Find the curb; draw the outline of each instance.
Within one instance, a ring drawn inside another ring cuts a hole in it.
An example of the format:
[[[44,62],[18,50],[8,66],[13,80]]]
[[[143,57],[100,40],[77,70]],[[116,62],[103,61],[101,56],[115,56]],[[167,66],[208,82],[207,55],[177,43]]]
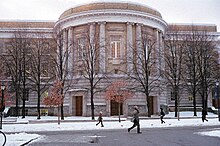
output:
[[[56,123],[59,121],[57,120],[29,120],[28,123],[31,124],[46,123]],[[60,123],[77,122],[97,122],[97,120],[61,120]],[[113,120],[104,120],[102,121],[109,122],[117,122],[118,120],[119,119],[115,120],[117,119]],[[127,121],[125,119],[121,119],[121,121]]]
[[[56,123],[59,121],[57,120],[39,120],[35,119],[37,120],[20,121],[20,122],[16,120],[12,121],[7,120],[3,121],[3,124],[8,124],[6,125],[15,124],[35,124],[52,123]],[[60,123],[77,122],[95,122],[98,120],[60,120]],[[160,119],[160,117],[140,117],[140,120],[153,120]],[[199,119],[202,117],[180,117],[180,119]],[[118,122],[118,119],[106,119],[105,121],[105,119],[102,121],[109,122]],[[132,117],[128,117],[128,118],[121,119],[121,121],[131,121]],[[177,119],[177,117],[164,117],[164,119]],[[209,119],[219,118],[217,116],[215,117],[206,117]]]

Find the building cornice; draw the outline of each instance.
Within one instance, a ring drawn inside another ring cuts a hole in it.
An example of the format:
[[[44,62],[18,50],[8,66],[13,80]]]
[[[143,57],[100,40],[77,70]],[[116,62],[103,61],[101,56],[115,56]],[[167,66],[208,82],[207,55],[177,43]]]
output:
[[[102,21],[111,22],[138,23],[143,23],[141,24],[146,25],[162,30],[163,32],[167,28],[167,24],[162,18],[146,13],[134,11],[122,10],[118,10],[117,12],[114,10],[105,10],[104,12],[100,10],[101,11],[98,10],[96,11],[82,12],[77,14],[71,15],[63,19],[57,21],[55,25],[55,30],[57,30],[58,31],[71,26],[76,26],[94,22],[98,22]]]
[[[37,32],[48,33],[52,33],[53,31],[53,29],[51,28],[1,28],[0,31],[2,33],[7,33],[20,32],[24,32],[33,33]]]
[[[51,28],[30,28],[26,29],[20,28],[1,28],[0,31],[0,38],[13,38],[15,33],[21,32],[22,33],[27,33],[27,34],[31,36],[29,37],[36,38],[37,38],[39,33],[43,34],[46,38],[52,38],[53,33],[53,29]],[[32,35],[35,34],[37,35]]]

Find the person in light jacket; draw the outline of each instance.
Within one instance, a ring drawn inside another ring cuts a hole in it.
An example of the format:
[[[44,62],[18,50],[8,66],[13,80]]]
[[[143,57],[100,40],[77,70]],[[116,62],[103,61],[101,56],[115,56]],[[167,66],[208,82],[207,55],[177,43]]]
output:
[[[142,133],[140,130],[139,116],[139,111],[137,106],[134,106],[133,121],[132,119],[133,125],[133,126],[129,128],[128,127],[128,132],[129,132],[134,128],[137,126],[137,133],[140,133],[138,134]]]

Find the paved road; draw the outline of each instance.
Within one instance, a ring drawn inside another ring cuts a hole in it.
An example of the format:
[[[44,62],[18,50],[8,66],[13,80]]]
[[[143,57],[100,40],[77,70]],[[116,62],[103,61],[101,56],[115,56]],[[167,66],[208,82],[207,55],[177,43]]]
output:
[[[31,142],[28,146],[220,146],[220,138],[217,137],[203,136],[195,133],[199,132],[208,131],[212,130],[216,128],[220,129],[220,126],[214,126],[210,127],[190,127],[168,128],[162,128],[142,129],[142,134],[137,134],[135,128],[129,134],[126,129],[122,130],[105,130],[83,131],[71,131],[49,132],[39,132],[40,135],[44,135],[44,138],[36,141]]]

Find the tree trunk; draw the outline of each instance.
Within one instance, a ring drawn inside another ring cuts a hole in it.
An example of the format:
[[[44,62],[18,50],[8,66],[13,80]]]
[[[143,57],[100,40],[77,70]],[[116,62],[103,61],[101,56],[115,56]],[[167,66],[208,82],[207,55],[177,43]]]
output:
[[[151,113],[150,104],[150,99],[148,95],[147,100],[147,105],[148,113],[148,117],[151,117]]]
[[[63,108],[63,104],[64,98],[61,104],[61,120],[64,120],[64,115]],[[63,87],[61,90],[61,95],[63,95]],[[64,88],[64,83],[62,81],[63,86]]]
[[[177,105],[178,107],[178,101],[176,100],[178,100],[177,96],[177,92],[175,90],[175,117],[177,117],[178,109]]]
[[[94,115],[94,107],[93,94],[92,89],[91,91],[91,112],[92,120],[95,120]]]
[[[58,106],[58,125],[60,125],[60,106]]]
[[[180,120],[180,107],[179,106],[180,104],[178,99],[178,103],[177,103],[177,119],[178,119],[178,122]],[[179,99],[179,98],[178,98]]]
[[[120,102],[118,102],[119,106],[118,106],[119,118],[119,122],[121,122],[120,115],[121,109],[120,111],[121,106]]]
[[[194,116],[197,116],[196,101],[196,96],[194,92],[193,94],[193,102],[194,112]]]
[[[61,105],[61,120],[64,120],[64,115],[63,106],[63,102]]]
[[[148,110],[147,116],[150,117],[151,117],[151,113],[152,113],[150,106],[150,98],[148,94],[149,93],[144,93],[146,94],[147,102],[147,112]]]
[[[37,112],[38,112],[38,116],[37,119],[42,119],[40,118],[40,94],[38,93]],[[38,91],[39,92],[39,91]]]
[[[16,106],[15,111],[16,109],[15,113],[15,116],[18,117],[19,116],[19,112],[17,111],[19,111],[18,107],[19,97],[19,92],[17,82],[16,85],[16,90],[15,88],[16,92],[15,95],[16,93]]]
[[[22,109],[22,118],[25,118],[25,99],[22,99],[23,104]],[[24,97],[23,96],[23,98],[24,98]]]

